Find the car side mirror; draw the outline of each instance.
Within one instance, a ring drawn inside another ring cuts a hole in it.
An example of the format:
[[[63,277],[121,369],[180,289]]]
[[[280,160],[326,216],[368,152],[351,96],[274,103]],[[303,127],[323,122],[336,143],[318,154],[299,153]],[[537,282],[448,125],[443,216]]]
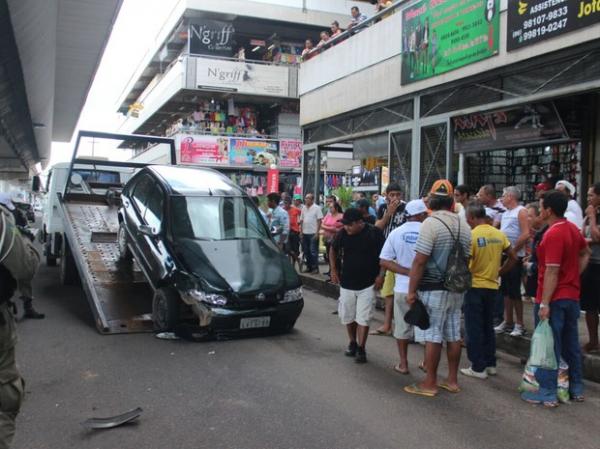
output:
[[[139,232],[149,237],[154,238],[158,236],[159,235],[159,231],[155,228],[151,226],[145,225],[140,225],[139,228]]]

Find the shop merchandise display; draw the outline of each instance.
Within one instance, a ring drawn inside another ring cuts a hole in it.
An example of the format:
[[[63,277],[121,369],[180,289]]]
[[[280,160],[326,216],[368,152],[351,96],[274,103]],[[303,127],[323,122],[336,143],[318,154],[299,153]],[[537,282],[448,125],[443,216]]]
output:
[[[517,186],[522,192],[522,201],[526,203],[535,201],[535,193],[534,186],[540,183],[546,182],[546,174],[552,161],[557,161],[560,165],[559,171],[562,179],[566,179],[579,189],[581,172],[581,145],[577,143],[568,143],[543,147],[523,148],[511,150],[500,150],[465,154],[465,183],[474,186],[492,184],[498,187],[513,185]]]

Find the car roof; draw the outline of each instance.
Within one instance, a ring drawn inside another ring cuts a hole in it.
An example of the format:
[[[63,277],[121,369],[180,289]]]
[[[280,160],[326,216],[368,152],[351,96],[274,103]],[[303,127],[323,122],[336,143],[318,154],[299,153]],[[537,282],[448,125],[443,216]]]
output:
[[[243,196],[243,191],[227,177],[215,170],[201,167],[193,167],[158,165],[147,166],[147,169],[155,173],[163,182],[171,194],[178,194],[188,196]]]

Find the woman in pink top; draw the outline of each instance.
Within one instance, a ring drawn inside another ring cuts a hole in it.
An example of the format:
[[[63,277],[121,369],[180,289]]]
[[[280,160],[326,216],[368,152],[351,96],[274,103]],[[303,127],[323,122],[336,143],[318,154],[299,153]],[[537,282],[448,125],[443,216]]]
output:
[[[323,219],[321,227],[321,234],[324,238],[325,244],[325,259],[329,265],[329,252],[332,241],[338,231],[343,228],[343,224],[338,220],[341,220],[343,216],[343,211],[341,207],[334,196],[327,196],[326,203],[328,207],[328,212]],[[323,274],[330,275],[330,270]]]

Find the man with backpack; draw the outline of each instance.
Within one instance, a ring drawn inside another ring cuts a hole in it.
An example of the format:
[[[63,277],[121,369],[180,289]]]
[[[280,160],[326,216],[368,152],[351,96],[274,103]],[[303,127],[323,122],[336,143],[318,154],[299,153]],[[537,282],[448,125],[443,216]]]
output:
[[[460,318],[464,292],[471,287],[471,277],[468,264],[471,244],[471,235],[469,226],[464,219],[452,212],[454,205],[452,184],[447,180],[438,180],[433,185],[427,202],[433,214],[423,222],[415,248],[416,254],[411,268],[407,302],[412,306],[418,299],[423,303],[429,315],[430,327],[425,330],[415,327],[415,339],[420,342],[425,342],[425,359],[426,377],[423,382],[405,387],[405,392],[430,397],[437,395],[439,387],[454,393],[460,392],[457,378],[461,352]],[[443,342],[447,343],[448,367],[449,372],[446,381],[438,383],[437,373]]]

